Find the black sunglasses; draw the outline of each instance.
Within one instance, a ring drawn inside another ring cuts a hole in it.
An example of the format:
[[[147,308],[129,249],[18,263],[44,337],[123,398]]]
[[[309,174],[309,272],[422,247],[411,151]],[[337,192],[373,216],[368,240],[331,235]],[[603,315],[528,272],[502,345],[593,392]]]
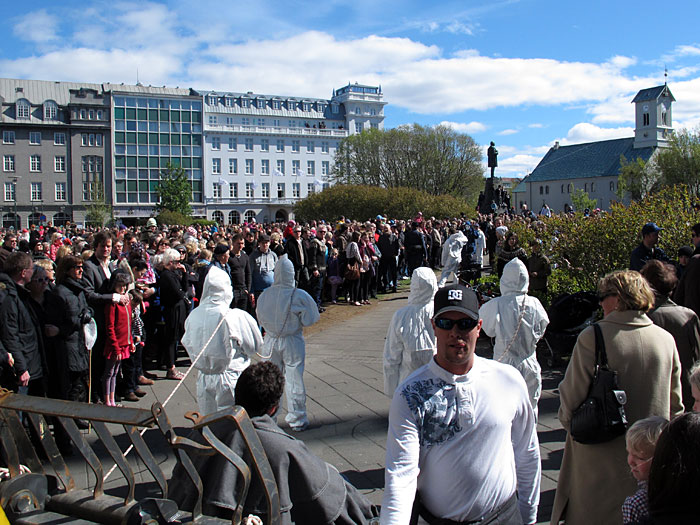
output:
[[[478,320],[473,319],[469,318],[463,318],[458,320],[454,320],[445,318],[435,318],[435,326],[441,329],[450,331],[456,323],[456,325],[460,331],[468,332],[473,330],[478,324]]]

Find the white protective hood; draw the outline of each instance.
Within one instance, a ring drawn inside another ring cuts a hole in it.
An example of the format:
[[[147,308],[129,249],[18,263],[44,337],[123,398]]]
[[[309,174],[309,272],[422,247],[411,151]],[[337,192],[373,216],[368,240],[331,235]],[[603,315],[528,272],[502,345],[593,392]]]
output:
[[[233,292],[230,279],[226,273],[216,266],[212,266],[208,272],[203,287],[201,304],[189,315],[185,322],[185,331],[182,341],[192,362],[202,353],[194,367],[206,374],[220,374],[232,369],[244,370],[249,364],[249,355],[253,355],[262,347],[262,337],[254,319],[243,310],[230,308]],[[223,317],[225,317],[218,330],[216,329]],[[207,344],[211,336],[211,341]]]
[[[448,265],[448,258],[456,259],[459,263],[461,260],[461,251],[464,245],[468,243],[468,239],[461,230],[449,236],[443,247],[441,261],[443,265]]]
[[[266,331],[263,355],[269,356],[276,339],[292,336],[302,337],[302,328],[316,323],[320,318],[318,307],[313,299],[307,292],[295,287],[293,264],[285,254],[280,257],[275,266],[273,285],[262,292],[258,299],[256,311],[259,323]]]
[[[384,369],[385,391],[386,395],[392,395],[397,386],[412,372],[432,359],[436,348],[436,341],[431,321],[434,309],[433,304],[433,298],[438,288],[435,273],[428,267],[419,267],[412,273],[408,305],[396,311],[387,332],[384,350]]]
[[[503,273],[500,282],[500,290],[502,296],[519,294],[523,294],[527,293],[529,285],[529,276],[527,268],[521,260],[516,257],[507,263],[504,267]]]

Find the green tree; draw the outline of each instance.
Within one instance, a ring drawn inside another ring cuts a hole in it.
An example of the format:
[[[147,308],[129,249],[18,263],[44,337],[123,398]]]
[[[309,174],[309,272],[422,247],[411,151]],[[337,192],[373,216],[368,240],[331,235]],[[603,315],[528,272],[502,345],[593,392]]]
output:
[[[622,200],[628,196],[633,200],[643,199],[650,193],[659,189],[662,185],[661,177],[653,161],[646,163],[639,157],[635,161],[629,162],[622,154],[620,160],[621,169],[618,178],[618,187],[617,194],[619,199]]]
[[[680,184],[685,184],[695,196],[700,195],[700,127],[693,132],[684,129],[676,132],[670,138],[668,148],[659,149],[655,159],[656,164],[663,179],[663,184],[669,186]]]
[[[573,207],[577,211],[583,212],[587,208],[591,210],[597,207],[597,200],[590,198],[587,192],[580,188],[577,189],[575,189],[571,195],[571,199]]]
[[[174,165],[169,162],[161,173],[159,184],[156,190],[159,197],[159,201],[156,208],[159,212],[165,210],[179,213],[185,216],[191,215],[192,211],[190,204],[192,193],[192,187],[183,168],[178,165]]]
[[[86,224],[102,227],[113,219],[113,209],[111,205],[106,202],[103,186],[98,184],[91,192],[90,204],[86,205],[86,211],[85,218]]]
[[[482,151],[470,136],[457,132],[446,126],[426,127],[414,124],[387,130],[371,129],[344,139],[340,144],[336,153],[332,177],[337,183],[378,186],[389,188],[404,187],[417,189],[432,195],[448,195],[472,201],[483,187]]]

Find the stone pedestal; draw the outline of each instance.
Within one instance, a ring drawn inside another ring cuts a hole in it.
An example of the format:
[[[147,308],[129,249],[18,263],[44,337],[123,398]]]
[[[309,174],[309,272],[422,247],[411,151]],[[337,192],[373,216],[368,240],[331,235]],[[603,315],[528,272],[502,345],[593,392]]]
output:
[[[494,182],[494,178],[489,177],[485,179],[484,199],[481,206],[479,211],[483,214],[487,214],[492,212],[491,207],[491,203],[495,201]]]

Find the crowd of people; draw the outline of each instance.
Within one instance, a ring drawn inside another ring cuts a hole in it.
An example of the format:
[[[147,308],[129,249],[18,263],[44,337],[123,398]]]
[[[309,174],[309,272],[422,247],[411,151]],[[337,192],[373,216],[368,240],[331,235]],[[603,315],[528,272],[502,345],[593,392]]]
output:
[[[287,423],[293,432],[307,429],[303,328],[317,323],[327,306],[342,301],[361,308],[379,294],[396,292],[400,279],[411,279],[408,304],[393,314],[384,346],[384,392],[392,397],[387,440],[386,481],[381,523],[534,523],[537,514],[541,469],[536,428],[542,379],[535,349],[550,320],[540,300],[552,269],[539,240],[532,241],[527,252],[507,225],[516,219],[534,222],[530,216],[486,215],[441,220],[419,214],[406,222],[378,216],[372,220],[220,226],[159,227],[153,218],[143,227],[103,229],[43,228],[6,232],[0,251],[0,386],[25,394],[112,405],[140,400],[154,380],[182,380],[175,363],[182,344],[197,374],[197,401],[201,416],[247,401],[259,432],[283,432],[265,419],[275,415],[283,390],[287,400]],[[568,433],[553,512],[552,523],[681,523],[694,514],[688,502],[669,493],[670,466],[696,456],[698,416],[684,413],[700,408],[700,293],[696,290],[700,268],[700,223],[692,227],[693,250],[680,272],[656,246],[661,228],[650,222],[642,228],[640,245],[630,256],[630,269],[607,274],[597,286],[603,317],[599,323],[609,362],[627,396],[628,435],[598,445],[579,444],[570,433],[571,415],[586,398],[594,376],[596,347],[593,327],[581,332],[560,389],[559,419]],[[481,275],[487,255],[492,273],[500,278],[501,296],[481,304],[468,283]],[[378,511],[331,475],[354,515],[375,519]],[[495,341],[492,361],[475,356],[476,342],[482,330]],[[696,470],[683,473],[683,494],[700,487]],[[268,389],[269,402],[257,407],[246,389]],[[56,425],[55,438],[63,454],[71,453],[70,438]],[[275,364],[274,370],[251,364],[259,359]],[[266,376],[242,381],[248,373]]]

